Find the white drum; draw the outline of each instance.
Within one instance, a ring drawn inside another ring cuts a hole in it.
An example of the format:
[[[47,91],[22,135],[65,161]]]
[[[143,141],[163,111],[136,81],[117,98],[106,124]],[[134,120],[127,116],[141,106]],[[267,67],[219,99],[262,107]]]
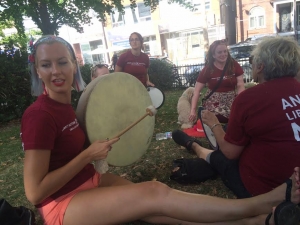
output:
[[[152,101],[152,105],[157,109],[159,109],[163,104],[165,100],[165,96],[163,92],[157,88],[155,87],[147,87],[148,92]]]
[[[207,126],[207,125],[203,123],[202,119],[202,115],[201,111],[205,109],[203,107],[199,107],[198,112],[198,116],[202,124],[203,129],[207,139],[208,139],[210,146],[215,150],[219,150],[219,146],[213,133],[209,126]]]

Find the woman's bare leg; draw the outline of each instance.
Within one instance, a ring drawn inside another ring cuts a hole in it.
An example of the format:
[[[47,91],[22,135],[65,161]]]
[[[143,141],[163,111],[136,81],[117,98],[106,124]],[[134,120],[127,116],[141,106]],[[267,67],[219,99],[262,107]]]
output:
[[[160,217],[165,218],[170,217],[173,221],[183,221],[182,224],[186,221],[190,221],[196,223],[207,223],[227,221],[231,221],[231,225],[236,220],[256,216],[263,214],[268,214],[272,211],[272,207],[277,205],[285,199],[286,183],[280,186],[269,193],[251,198],[243,199],[226,199],[210,196],[187,193],[172,189],[161,183],[152,181],[142,183],[108,187],[102,187],[80,192],[72,199],[66,211],[64,219],[64,225],[91,224],[118,224],[126,222],[138,220],[143,218]],[[293,177],[292,195],[291,200],[295,203],[300,203],[299,178],[299,168],[296,168]]]

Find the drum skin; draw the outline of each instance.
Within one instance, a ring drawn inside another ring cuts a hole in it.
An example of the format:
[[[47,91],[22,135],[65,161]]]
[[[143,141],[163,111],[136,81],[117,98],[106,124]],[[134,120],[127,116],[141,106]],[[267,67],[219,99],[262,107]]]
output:
[[[153,106],[157,109],[159,109],[164,104],[165,98],[164,93],[159,89],[155,87],[147,87],[147,90],[149,94],[152,101]]]
[[[146,89],[139,80],[129,74],[121,72],[118,72],[98,77],[88,84],[85,90],[80,97],[77,108],[76,113],[79,123],[86,133],[91,144],[96,140],[104,140],[114,138],[118,133],[126,128],[146,114],[146,110],[148,106],[152,105],[151,99]],[[131,164],[138,160],[146,151],[150,145],[153,134],[155,122],[155,117],[147,116],[141,121],[120,137],[119,141],[112,145],[112,149],[109,153],[107,159],[108,164],[115,166],[126,166]]]
[[[205,133],[206,137],[208,140],[210,145],[213,149],[214,150],[219,150],[219,146],[214,135],[212,130],[211,130],[209,126],[208,126],[202,122],[202,116],[201,111],[205,109],[201,106],[198,109],[198,116],[202,124],[203,129]]]

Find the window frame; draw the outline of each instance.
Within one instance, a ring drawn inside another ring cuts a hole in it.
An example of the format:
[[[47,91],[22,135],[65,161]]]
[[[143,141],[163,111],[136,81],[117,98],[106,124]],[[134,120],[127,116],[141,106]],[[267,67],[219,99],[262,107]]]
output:
[[[252,8],[251,9],[249,12],[249,29],[256,29],[265,28],[266,26],[266,16],[265,9],[263,7],[259,6],[256,6]],[[263,25],[260,25],[260,20],[263,19]],[[251,24],[254,20],[254,25],[251,25]],[[254,15],[251,15],[251,11],[253,13]]]

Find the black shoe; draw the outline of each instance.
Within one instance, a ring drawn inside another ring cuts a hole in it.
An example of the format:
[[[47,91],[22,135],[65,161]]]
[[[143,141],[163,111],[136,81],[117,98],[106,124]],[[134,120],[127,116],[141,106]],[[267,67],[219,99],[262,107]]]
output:
[[[286,191],[286,200],[278,205],[275,210],[274,213],[274,217],[275,225],[297,225],[299,224],[300,216],[300,210],[298,206],[290,201],[291,199],[292,180],[290,179],[286,181],[287,186]],[[269,221],[272,215],[272,213],[267,216],[265,223],[265,225],[269,225]]]
[[[192,149],[192,145],[194,141],[195,142],[201,146],[202,146],[202,143],[198,140],[188,135],[182,131],[180,130],[176,130],[172,132],[172,138],[175,142],[176,143],[186,148],[190,153],[194,153]]]

